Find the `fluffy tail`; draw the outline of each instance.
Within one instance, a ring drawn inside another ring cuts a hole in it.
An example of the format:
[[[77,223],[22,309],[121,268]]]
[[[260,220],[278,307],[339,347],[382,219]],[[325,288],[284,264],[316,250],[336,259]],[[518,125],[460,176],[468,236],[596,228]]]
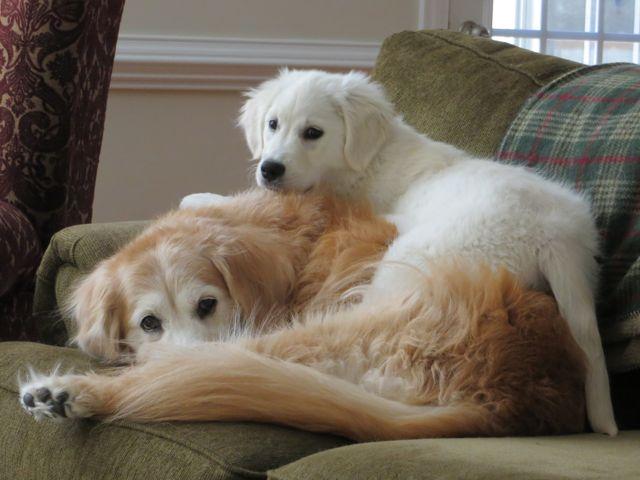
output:
[[[547,279],[558,304],[561,315],[565,318],[576,341],[587,357],[588,365],[585,388],[588,419],[593,431],[615,436],[618,431],[613,412],[607,368],[595,311],[593,286],[597,268],[593,255],[574,243],[574,248],[570,249],[556,246],[543,252],[540,259],[540,268]]]
[[[449,406],[445,407],[411,406],[382,398],[346,381],[324,374],[304,365],[269,358],[231,344],[211,344],[195,349],[166,349],[156,352],[157,357],[140,366],[133,367],[124,374],[110,379],[108,389],[99,396],[108,400],[97,412],[112,419],[126,418],[137,421],[199,420],[204,421],[252,421],[276,423],[316,432],[329,432],[360,441],[410,438],[463,436],[490,434],[489,413],[474,405]],[[101,390],[96,382],[94,393]]]

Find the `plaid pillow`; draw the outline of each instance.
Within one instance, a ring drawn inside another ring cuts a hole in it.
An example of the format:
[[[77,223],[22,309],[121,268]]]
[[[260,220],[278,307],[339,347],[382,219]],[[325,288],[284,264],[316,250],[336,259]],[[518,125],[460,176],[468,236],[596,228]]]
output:
[[[590,197],[602,239],[601,278],[598,313],[610,371],[617,372],[629,371],[640,366],[640,65],[612,64],[577,69],[546,86],[526,102],[507,133],[497,153],[497,159],[504,162],[522,164],[536,168],[545,176],[559,180]]]

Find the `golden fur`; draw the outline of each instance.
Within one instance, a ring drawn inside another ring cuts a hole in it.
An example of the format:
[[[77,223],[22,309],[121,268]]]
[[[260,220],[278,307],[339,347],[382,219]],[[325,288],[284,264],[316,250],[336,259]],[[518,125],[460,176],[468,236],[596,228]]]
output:
[[[368,269],[351,267],[377,260],[396,231],[362,206],[353,207],[322,195],[277,195],[253,192],[211,211],[172,212],[101,267],[113,275],[100,274],[99,281],[118,279],[116,263],[135,263],[163,239],[186,236],[183,246],[200,251],[202,245],[196,237],[211,228],[207,252],[221,281],[244,312],[259,304],[256,319],[271,318],[274,306],[280,314],[293,304],[298,317],[291,323],[266,333],[188,347],[149,343],[140,347],[139,364],[106,374],[52,376],[50,388],[67,393],[66,416],[95,416],[108,419],[125,418],[136,421],[197,420],[226,420],[272,422],[318,432],[331,432],[362,441],[386,439],[492,435],[529,435],[578,432],[584,430],[584,355],[572,337],[551,295],[523,289],[510,273],[456,262],[432,266],[430,278],[407,269],[407,275],[415,275],[415,289],[400,297],[386,297],[383,292],[365,296],[365,302],[329,307],[341,291],[367,281]],[[111,311],[128,312],[118,280],[108,289],[121,295]],[[80,286],[79,295],[105,288],[92,279]],[[122,334],[119,319],[104,331]],[[213,219],[198,226],[202,216]],[[81,322],[79,336],[88,330]],[[230,245],[242,245],[242,250],[230,249]]]
[[[59,377],[73,402],[69,413],[110,418],[125,418],[136,421],[197,420],[227,420],[273,422],[318,432],[332,432],[360,441],[426,437],[528,435],[580,432],[584,427],[584,358],[550,296],[521,289],[510,274],[481,268],[462,270],[456,265],[438,269],[436,280],[422,279],[413,294],[392,303],[383,300],[352,305],[324,315],[311,315],[290,327],[254,338],[242,338],[233,342],[209,343],[193,348],[150,348],[143,363],[120,371],[115,376],[91,374]]]
[[[252,327],[258,331],[269,327],[262,322],[289,317],[289,313],[300,313],[306,309],[319,309],[339,302],[341,295],[351,287],[369,281],[372,271],[369,265],[380,259],[398,233],[393,225],[374,215],[368,205],[344,201],[320,192],[279,194],[257,188],[232,197],[225,205],[173,211],[158,220],[113,256],[103,262],[77,286],[67,308],[79,327],[75,340],[87,353],[109,360],[119,360],[135,351],[141,342],[131,336],[132,330],[140,329],[130,319],[143,292],[160,290],[168,299],[177,296],[180,290],[188,289],[191,276],[204,284],[215,285],[231,303],[224,316],[212,319],[224,328],[215,330],[203,340],[215,340],[238,316],[253,323]]]

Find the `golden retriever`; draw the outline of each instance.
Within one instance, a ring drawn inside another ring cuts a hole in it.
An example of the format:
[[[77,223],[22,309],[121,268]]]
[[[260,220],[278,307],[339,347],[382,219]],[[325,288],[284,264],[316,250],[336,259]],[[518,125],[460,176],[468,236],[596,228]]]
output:
[[[269,327],[265,322],[284,318],[304,310],[335,303],[348,288],[368,280],[372,272],[367,266],[380,258],[397,234],[394,226],[373,214],[367,205],[348,202],[320,193],[282,195],[257,189],[230,198],[224,205],[176,210],[161,218],[113,256],[103,262],[77,286],[66,308],[77,324],[78,330],[75,341],[85,352],[102,359],[117,361],[130,356],[144,343],[151,342],[190,345],[195,342],[219,339],[238,327],[261,331]]]
[[[524,289],[509,272],[452,261],[433,266],[430,276],[405,268],[415,286],[401,294],[368,291],[363,302],[335,302],[351,286],[366,283],[371,274],[363,265],[379,259],[396,234],[395,229],[364,206],[356,206],[319,194],[279,194],[263,191],[243,194],[217,207],[172,212],[103,264],[80,287],[72,304],[80,322],[78,341],[87,351],[112,359],[134,349],[139,363],[108,374],[32,375],[21,385],[20,404],[36,418],[125,418],[136,421],[221,420],[273,422],[312,431],[336,433],[360,441],[403,438],[564,433],[583,431],[585,423],[584,389],[585,360],[551,296]],[[261,327],[263,332],[192,345],[191,340],[214,339],[233,320],[235,310]],[[149,316],[156,318],[160,330],[154,331],[141,323]],[[167,297],[151,308],[144,298],[153,294]],[[286,325],[259,323],[289,316],[296,313]],[[201,301],[215,298],[213,308]]]

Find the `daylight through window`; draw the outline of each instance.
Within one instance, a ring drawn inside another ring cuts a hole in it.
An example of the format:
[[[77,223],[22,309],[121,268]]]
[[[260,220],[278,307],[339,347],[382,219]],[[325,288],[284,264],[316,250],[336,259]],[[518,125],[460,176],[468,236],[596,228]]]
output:
[[[629,62],[640,63],[640,0],[493,0],[492,35],[494,39],[507,42],[539,52],[562,57],[579,62],[589,64],[616,62]]]

